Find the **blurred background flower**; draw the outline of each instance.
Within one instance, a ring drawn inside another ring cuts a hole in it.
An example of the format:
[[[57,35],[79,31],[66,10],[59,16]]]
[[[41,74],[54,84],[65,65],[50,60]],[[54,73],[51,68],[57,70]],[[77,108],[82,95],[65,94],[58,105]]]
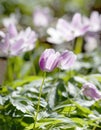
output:
[[[7,27],[11,24],[16,24],[14,25],[18,24],[18,19],[16,15],[17,14],[12,13],[12,14],[9,15],[11,16],[3,18],[2,22],[5,27]]]
[[[37,36],[35,32],[31,30],[31,28],[30,27],[26,28],[25,32],[24,30],[22,30],[18,33],[16,26],[14,24],[10,24],[7,29],[7,33],[5,33],[1,32],[2,36],[1,34],[0,50],[2,55],[6,57],[15,56],[27,51],[31,50],[35,47],[35,43],[37,39]]]
[[[62,0],[44,0],[44,2],[40,0],[34,0],[36,1],[29,0],[29,2],[26,0],[14,0],[16,1],[11,0],[7,1],[8,0],[1,0],[0,3],[0,20],[1,18],[0,24],[1,30],[5,30],[4,26],[3,25],[7,27],[10,24],[8,23],[12,23],[16,24],[20,28],[25,28],[29,26],[37,32],[39,38],[39,42],[42,46],[43,43],[43,45],[48,43],[49,45],[49,46],[56,47],[56,45],[50,45],[51,44],[49,43],[59,44],[63,43],[62,47],[60,44],[60,48],[66,48],[64,47],[70,48],[67,46],[72,46],[68,44],[65,45],[66,42],[69,42],[71,44],[76,41],[72,41],[75,37],[79,37],[83,36],[87,32],[87,28],[84,26],[91,26],[88,30],[89,33],[94,32],[95,34],[95,32],[99,35],[100,35],[101,23],[101,14],[100,16],[101,8],[101,4],[100,0],[90,0],[86,1],[80,0],[66,0],[68,1]],[[67,26],[66,28],[64,23],[68,23],[68,29]],[[88,40],[84,40],[86,45],[87,47],[88,43],[86,44],[86,42]],[[86,51],[86,47],[82,50]],[[94,46],[99,46],[99,43]],[[82,17],[83,17],[83,21],[82,22]],[[57,45],[57,49],[59,48]],[[83,23],[84,20],[85,23]],[[88,34],[86,35],[91,35],[89,34]],[[66,30],[67,27],[67,32]],[[73,46],[72,49],[73,51]]]
[[[50,10],[48,7],[42,7],[44,8],[40,7],[36,7],[33,13],[33,22],[34,26],[41,27],[46,27],[50,25],[48,24],[50,24],[52,20],[51,21],[52,18]]]

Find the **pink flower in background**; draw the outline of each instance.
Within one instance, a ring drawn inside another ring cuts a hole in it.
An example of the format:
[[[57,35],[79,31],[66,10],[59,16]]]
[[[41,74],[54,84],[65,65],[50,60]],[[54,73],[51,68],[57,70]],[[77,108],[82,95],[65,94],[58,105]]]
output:
[[[82,88],[83,88],[83,94],[86,96],[92,98],[90,99],[95,99],[96,100],[101,99],[101,92],[98,90],[94,84],[87,82],[89,83],[85,83]]]
[[[47,40],[52,43],[59,44],[63,43],[64,42],[68,42],[76,38],[77,37],[85,35],[85,34],[88,30],[89,26],[88,25],[84,25],[83,21],[82,20],[82,16],[78,13],[76,13],[73,17],[71,22],[65,20],[61,18],[59,19],[56,25],[56,29],[52,28],[48,28],[47,32],[50,36]]]
[[[42,54],[39,60],[39,64],[40,68],[44,71],[49,72],[53,71],[55,68],[59,67],[60,69],[64,69],[65,70],[69,68],[73,65],[74,65],[75,59],[76,61],[76,56],[73,52],[66,50],[64,51],[60,54],[59,52],[55,52],[55,50],[53,49],[46,49]]]
[[[93,11],[90,16],[90,18],[89,18],[85,16],[83,16],[83,20],[85,25],[89,25],[88,31],[87,32],[84,38],[86,43],[84,47],[86,51],[93,51],[96,47],[97,49],[99,42],[100,44],[100,33],[99,33],[101,30],[101,16],[97,11]]]
[[[66,41],[64,40],[66,39],[65,36],[65,34],[63,35],[59,30],[52,28],[48,28],[47,33],[51,36],[47,38],[47,41],[54,44],[61,44]]]
[[[15,56],[27,51],[31,50],[35,47],[35,43],[37,39],[37,36],[35,32],[31,30],[31,28],[30,27],[26,28],[25,32],[24,30],[23,30],[18,33],[18,32],[15,25],[14,24],[10,24],[8,28],[7,29],[7,33],[5,33],[1,32],[0,35],[1,33],[1,38],[2,38],[0,42],[0,50],[2,54],[2,55],[7,56]]]
[[[35,26],[42,27],[47,27],[51,21],[52,16],[50,11],[48,7],[43,7],[45,8],[39,7],[38,7],[34,10],[33,17],[33,22]]]
[[[74,39],[74,34],[73,36],[71,29],[70,31],[70,27],[67,22],[63,19],[59,19],[56,25],[56,28],[52,28],[52,27],[47,29],[47,33],[48,33],[50,37],[47,38],[47,41],[54,44],[61,44],[67,41],[68,42]]]
[[[18,19],[16,15],[12,13],[9,17],[7,17],[3,18],[2,22],[5,27],[7,27],[11,24],[17,24],[18,23]]]
[[[76,55],[71,51],[66,50],[62,52],[60,58],[60,60],[58,64],[59,68],[63,69],[64,70],[68,69],[72,66],[73,66],[76,60]]]
[[[78,13],[74,14],[74,15],[71,22],[71,26],[69,27],[71,27],[71,31],[74,33],[74,37],[77,37],[85,35],[85,34],[88,30],[89,29],[89,25],[87,23],[85,26],[83,19],[83,18],[80,13]]]
[[[42,54],[40,58],[39,63],[40,68],[44,71],[49,72],[53,71],[57,66],[59,61],[60,53],[59,52],[55,52],[55,50],[53,49],[46,49]]]
[[[97,48],[100,42],[100,38],[99,35],[95,35],[95,33],[93,36],[87,35],[85,37],[86,44],[84,45],[84,49],[89,52],[92,51]]]
[[[89,27],[88,31],[93,32],[97,32],[101,30],[101,16],[97,11],[93,11],[90,16],[90,18],[89,18],[85,16],[83,16],[83,20],[85,25],[89,25]]]

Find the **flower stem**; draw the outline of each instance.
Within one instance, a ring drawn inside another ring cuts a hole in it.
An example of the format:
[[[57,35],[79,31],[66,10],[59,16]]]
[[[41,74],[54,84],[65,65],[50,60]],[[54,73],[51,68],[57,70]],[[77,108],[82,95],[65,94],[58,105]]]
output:
[[[75,44],[74,51],[77,55],[78,54],[82,52],[83,42],[83,38],[82,37],[78,37],[77,39],[76,37]]]
[[[29,54],[30,57],[31,67],[33,67],[33,68],[31,72],[35,75],[36,75],[36,71],[35,66],[31,52]]]
[[[43,80],[41,86],[40,85],[39,95],[37,108],[36,114],[34,119],[34,123],[33,130],[35,130],[35,129],[36,125],[35,127],[36,124],[39,111],[40,107],[40,102],[41,98],[42,90],[44,83],[46,75],[46,72],[44,72]]]
[[[96,126],[94,126],[92,130],[95,130],[96,128]]]

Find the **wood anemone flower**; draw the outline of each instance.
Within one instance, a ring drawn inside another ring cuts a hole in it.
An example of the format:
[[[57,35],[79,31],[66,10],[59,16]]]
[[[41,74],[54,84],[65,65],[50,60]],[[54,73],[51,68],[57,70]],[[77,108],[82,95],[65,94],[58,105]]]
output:
[[[68,69],[72,66],[73,66],[76,60],[76,55],[71,51],[66,50],[61,53],[59,64],[58,62],[58,67],[63,70],[67,70]]]
[[[58,68],[65,70],[71,67],[74,63],[76,59],[76,56],[73,52],[66,50],[61,53],[57,52],[56,53],[54,49],[46,49],[42,54],[39,60],[39,64],[40,68],[44,71],[49,72],[53,71],[56,67],[60,67]]]
[[[42,54],[39,60],[39,64],[40,68],[44,71],[49,72],[53,71],[57,66],[59,61],[60,55],[60,53],[59,52],[55,52],[55,50],[53,49],[46,49]]]
[[[82,88],[83,88],[83,94],[86,96],[91,98],[92,99],[98,100],[101,99],[101,92],[97,89],[95,85],[89,82],[87,83],[85,83]]]
[[[3,56],[9,57],[12,56],[16,56],[24,52],[31,50],[35,47],[35,43],[37,39],[37,36],[35,32],[31,30],[31,28],[29,27],[25,29],[27,30],[20,30],[22,31],[18,32],[15,25],[14,24],[10,24],[8,28],[7,29],[7,33],[1,32],[0,33],[1,38],[0,45],[0,50]]]

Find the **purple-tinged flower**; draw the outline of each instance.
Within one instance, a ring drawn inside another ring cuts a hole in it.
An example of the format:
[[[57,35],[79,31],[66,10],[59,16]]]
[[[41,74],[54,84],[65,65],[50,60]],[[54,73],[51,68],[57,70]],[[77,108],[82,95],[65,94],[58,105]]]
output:
[[[59,31],[58,30],[53,28],[49,28],[47,31],[47,33],[51,36],[47,38],[47,41],[54,44],[61,44],[65,41],[66,37],[65,39],[65,33],[64,35]]]
[[[63,19],[59,19],[57,25],[57,29],[65,35],[65,37],[68,36],[67,39],[68,40],[72,40],[76,37],[78,37],[84,35],[88,30],[89,26],[88,25],[84,25],[84,23],[82,17],[80,13],[78,13],[74,14],[74,15],[71,22],[67,21]]]
[[[14,24],[10,24],[8,28],[7,29],[7,33],[3,33],[3,32],[0,33],[2,38],[0,42],[0,50],[3,56],[15,56],[21,54],[23,52],[25,52],[31,50],[35,47],[35,43],[37,39],[37,36],[35,32],[31,30],[31,28],[30,27],[26,28],[25,32],[24,30],[23,30],[18,33],[18,32],[15,25]]]
[[[82,91],[83,89],[83,94],[86,96],[92,98],[90,99],[95,99],[96,100],[101,99],[101,92],[97,89],[95,85],[89,82],[87,83],[85,83],[82,88],[83,88]]]
[[[76,15],[75,13],[72,19],[71,26],[71,27],[73,34],[74,32],[74,37],[77,37],[85,35],[85,34],[88,30],[89,29],[89,25],[87,23],[85,26],[83,19],[83,18],[80,13],[76,13]]]
[[[65,20],[61,18],[60,18],[57,23],[56,28],[61,34],[65,41],[70,41],[74,39],[74,35],[72,31],[70,23]]]
[[[74,39],[74,35],[73,35],[71,30],[70,29],[70,25],[68,25],[68,23],[63,19],[59,19],[56,25],[56,28],[48,28],[47,31],[47,33],[51,36],[47,38],[47,41],[54,44],[61,44],[67,41],[68,42]]]
[[[40,58],[39,63],[40,68],[44,71],[51,72],[52,71],[57,67],[61,68],[59,69],[64,69],[65,70],[71,67],[74,63],[76,59],[76,56],[73,52],[66,50],[60,54],[59,52],[55,52],[55,50],[53,49],[46,49],[42,54]]]
[[[69,21],[67,21],[61,18],[59,19],[56,25],[56,26],[55,30],[54,28],[48,28],[47,32],[50,36],[47,40],[52,43],[59,44],[63,43],[64,42],[68,42],[76,38],[77,37],[85,35],[85,34],[88,30],[89,27],[86,23],[86,26],[83,22],[82,16],[78,13],[76,13],[73,17],[71,22]]]
[[[90,16],[90,18],[89,18],[85,16],[83,16],[83,20],[85,25],[89,25],[89,27],[88,31],[93,32],[97,32],[101,30],[101,15],[98,15],[100,14],[96,11],[93,11]]]
[[[76,55],[71,51],[66,50],[62,52],[60,56],[60,60],[58,64],[59,68],[63,69],[64,70],[68,69],[72,66],[73,66],[76,60]]]
[[[53,49],[46,49],[42,54],[39,60],[39,64],[40,68],[44,71],[49,72],[53,71],[57,66],[59,61],[60,53],[59,52],[55,52],[55,50]]]
[[[47,27],[49,24],[52,18],[51,12],[48,7],[42,8],[43,7],[38,7],[34,10],[33,17],[33,22],[35,26],[40,27]]]

